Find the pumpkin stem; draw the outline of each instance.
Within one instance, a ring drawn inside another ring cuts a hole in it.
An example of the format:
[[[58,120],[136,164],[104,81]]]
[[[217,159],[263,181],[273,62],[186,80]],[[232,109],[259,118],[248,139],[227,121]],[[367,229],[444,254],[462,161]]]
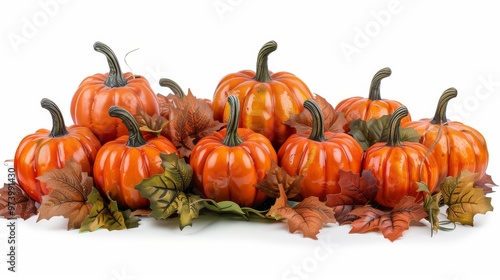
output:
[[[263,46],[259,51],[257,60],[255,80],[263,83],[271,81],[272,79],[271,75],[268,68],[268,55],[277,49],[277,43],[274,41],[270,41],[263,45]]]
[[[112,49],[103,43],[98,41],[94,43],[94,50],[98,52],[102,53],[106,56],[110,70],[107,78],[104,83],[107,86],[112,88],[117,87],[123,87],[128,83],[126,79],[123,75],[117,58]]]
[[[185,96],[185,94],[181,87],[180,88],[179,84],[172,80],[167,78],[161,78],[159,81],[160,86],[164,87],[168,87],[172,92],[180,98],[186,97]]]
[[[407,107],[403,105],[403,106],[398,107],[391,116],[391,117],[389,121],[389,131],[387,145],[392,147],[396,146],[400,146],[404,144],[400,141],[400,126],[401,120],[409,114]]]
[[[313,100],[309,99],[303,103],[304,108],[306,109],[311,113],[312,117],[312,131],[309,137],[309,139],[314,141],[321,142],[325,141],[327,140],[324,133],[324,122],[323,115],[321,109],[317,103]]]
[[[134,117],[126,110],[124,108],[117,106],[111,106],[108,111],[108,113],[111,117],[115,117],[120,118],[129,131],[129,137],[126,145],[130,147],[139,147],[143,145],[147,144],[147,142],[142,135],[138,124]]]
[[[60,110],[56,104],[52,101],[44,97],[41,101],[41,107],[48,110],[50,112],[52,119],[53,123],[51,133],[50,131],[49,137],[60,137],[65,135],[69,133],[66,128],[65,124],[64,119]]]
[[[381,100],[380,89],[381,80],[385,78],[391,76],[392,72],[390,68],[387,67],[380,70],[373,76],[372,81],[370,86],[369,97],[370,100]]]
[[[239,100],[237,96],[231,95],[227,97],[230,108],[230,114],[227,125],[226,131],[226,135],[222,143],[227,146],[232,147],[236,146],[240,144],[244,141],[238,134],[238,127],[240,107]]]
[[[440,98],[438,102],[437,108],[433,120],[432,118],[431,124],[443,124],[447,122],[446,113],[446,109],[449,101],[457,96],[457,91],[455,88],[451,87],[444,91]]]

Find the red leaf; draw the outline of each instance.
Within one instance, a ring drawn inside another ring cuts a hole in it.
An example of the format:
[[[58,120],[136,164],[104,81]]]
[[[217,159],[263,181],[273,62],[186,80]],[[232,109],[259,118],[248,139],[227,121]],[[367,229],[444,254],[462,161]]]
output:
[[[495,183],[494,183],[491,176],[487,174],[484,175],[484,176],[474,183],[474,187],[481,188],[483,189],[485,195],[486,194],[492,193],[494,192],[492,187],[497,186],[499,186]]]

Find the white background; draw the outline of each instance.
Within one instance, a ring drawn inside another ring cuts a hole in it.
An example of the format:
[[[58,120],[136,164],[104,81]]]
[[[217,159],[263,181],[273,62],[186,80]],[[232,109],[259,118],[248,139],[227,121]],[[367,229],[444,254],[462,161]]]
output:
[[[40,100],[46,96],[56,102],[64,113],[68,125],[72,124],[69,112],[70,99],[82,79],[92,74],[106,72],[108,67],[103,55],[94,51],[92,45],[97,40],[109,45],[121,60],[122,69],[147,76],[157,93],[170,93],[157,84],[161,77],[175,79],[186,91],[189,87],[197,97],[211,98],[218,81],[226,74],[245,69],[254,69],[258,50],[268,40],[277,40],[278,50],[269,57],[270,71],[290,71],[305,81],[312,91],[325,97],[334,105],[346,98],[359,95],[367,96],[371,78],[376,71],[389,66],[394,74],[382,82],[382,97],[398,100],[408,106],[413,119],[432,117],[440,94],[448,87],[456,87],[459,95],[449,105],[449,118],[471,125],[483,133],[489,144],[490,164],[487,172],[499,181],[499,149],[496,143],[500,86],[500,11],[495,1],[289,1],[202,0],[197,1],[83,1],[30,0],[5,2],[0,11],[1,142],[0,159],[11,159],[21,138],[39,128],[51,128],[50,114],[40,107]],[[204,217],[194,221],[193,226],[180,231],[176,220],[164,221],[143,218],[139,228],[123,231],[109,232],[105,230],[82,234],[75,230],[67,231],[65,219],[18,221],[18,273],[7,272],[7,222],[0,219],[0,279],[32,279],[36,277],[55,279],[173,279],[186,278],[258,279],[422,279],[435,280],[492,279],[498,272],[496,254],[500,248],[498,224],[500,215],[496,211],[476,216],[474,227],[459,227],[453,232],[440,232],[431,238],[428,225],[413,226],[392,244],[379,233],[349,234],[350,226],[329,225],[320,232],[318,241],[302,238],[301,234],[290,234],[283,223],[250,222]],[[123,61],[124,54],[138,47],[127,59],[130,69]],[[499,195],[491,194],[493,206],[498,206]],[[7,178],[3,169],[0,178]]]

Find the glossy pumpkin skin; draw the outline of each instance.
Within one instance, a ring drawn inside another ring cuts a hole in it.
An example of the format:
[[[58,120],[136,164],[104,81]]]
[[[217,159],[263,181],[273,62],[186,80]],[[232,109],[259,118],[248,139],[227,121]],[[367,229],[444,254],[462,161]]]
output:
[[[326,199],[326,195],[340,193],[341,190],[338,184],[340,170],[351,171],[354,173],[360,173],[361,169],[361,163],[363,156],[363,150],[353,137],[345,133],[324,132],[323,118],[320,107],[312,100],[307,100],[303,106],[313,114],[313,131],[309,134],[295,134],[291,135],[278,151],[279,164],[289,175],[303,175],[300,192],[299,196],[292,199],[297,200],[301,200],[310,196],[315,196],[322,200]]]
[[[72,159],[82,167],[82,171],[92,175],[92,169],[94,161],[98,151],[102,146],[91,130],[86,127],[74,125],[66,128],[61,112],[55,103],[48,99],[43,98],[41,102],[42,107],[48,110],[51,114],[53,122],[52,130],[40,129],[34,133],[26,136],[22,139],[17,148],[15,154],[14,163],[16,178],[19,184],[33,200],[40,202],[43,195],[48,194],[47,184],[35,179],[39,176],[51,170],[63,168],[68,160]]]
[[[370,87],[369,98],[358,96],[345,99],[338,103],[335,109],[336,111],[345,113],[345,117],[347,124],[343,127],[346,132],[350,131],[349,124],[353,121],[359,119],[366,121],[368,121],[373,118],[377,119],[383,116],[391,114],[403,104],[395,100],[386,99],[382,99],[380,93],[380,85],[382,79],[390,76],[392,72],[390,68],[383,68],[376,73],[373,78]],[[403,123],[411,121],[411,117],[410,114],[401,120],[401,123]]]
[[[231,96],[227,99],[231,107],[231,115],[227,128],[201,139],[195,146],[192,151],[189,162],[193,170],[193,181],[197,189],[203,196],[216,201],[232,201],[241,206],[250,207],[259,207],[268,197],[254,186],[266,177],[266,172],[271,166],[273,161],[277,163],[277,155],[270,142],[266,137],[247,128],[237,128],[237,123],[239,112],[239,102],[237,97]]]
[[[97,42],[93,45],[95,50],[102,53],[107,57],[110,68],[110,72],[103,74],[99,73],[86,78],[81,82],[72,99],[71,104],[71,115],[75,124],[89,127],[103,144],[124,135],[128,134],[127,128],[119,120],[108,115],[108,109],[112,106],[118,106],[124,108],[133,115],[138,114],[138,107],[141,107],[147,114],[152,115],[159,113],[159,108],[155,93],[148,82],[144,77],[135,75],[129,72],[122,74],[119,64],[113,51],[107,46],[101,42]]]
[[[389,138],[388,143],[380,142],[369,147],[365,152],[362,166],[363,170],[371,170],[374,176],[377,180],[377,184],[380,188],[376,196],[375,201],[379,204],[386,207],[392,208],[398,204],[403,197],[408,196],[415,197],[416,202],[422,202],[424,197],[424,192],[418,192],[417,182],[422,182],[426,183],[431,193],[436,189],[439,179],[439,171],[437,163],[432,154],[428,154],[428,148],[417,142],[400,142],[399,128],[401,119],[407,114],[407,110],[405,106],[401,106],[391,115]]]
[[[437,162],[440,172],[440,181],[444,180],[447,176],[457,177],[461,171],[466,169],[476,174],[476,179],[480,179],[485,175],[488,164],[489,156],[486,140],[480,132],[475,129],[460,122],[446,120],[446,108],[449,100],[457,96],[457,91],[453,88],[449,88],[442,94],[438,104],[434,118],[426,118],[402,124],[402,127],[410,127],[416,130],[421,136],[419,142],[429,148]]]
[[[312,98],[312,94],[308,87],[303,81],[293,74],[288,72],[279,72],[273,73],[268,70],[267,58],[270,53],[277,49],[277,45],[275,41],[270,41],[263,46],[259,53],[257,63],[257,68],[255,72],[251,70],[245,70],[229,74],[222,78],[216,88],[213,98],[212,106],[215,119],[222,122],[227,122],[229,115],[229,109],[226,105],[228,95],[237,95],[240,101],[240,109],[241,113],[239,123],[239,127],[248,128],[265,136],[272,142],[275,148],[279,147],[288,137],[296,131],[283,123],[290,118],[290,114],[299,114],[303,109],[302,103],[306,100]]]
[[[104,144],[97,154],[94,166],[94,178],[95,184],[99,191],[104,195],[108,193],[113,200],[116,200],[120,209],[129,209],[133,210],[142,209],[147,209],[149,206],[149,200],[141,195],[135,188],[141,181],[154,175],[163,173],[164,171],[161,165],[162,161],[160,153],[170,154],[171,153],[177,153],[175,146],[165,137],[152,134],[142,134],[135,120],[131,114],[123,108],[116,106],[112,106],[109,110],[109,114],[122,120],[129,129],[129,135],[125,135]]]

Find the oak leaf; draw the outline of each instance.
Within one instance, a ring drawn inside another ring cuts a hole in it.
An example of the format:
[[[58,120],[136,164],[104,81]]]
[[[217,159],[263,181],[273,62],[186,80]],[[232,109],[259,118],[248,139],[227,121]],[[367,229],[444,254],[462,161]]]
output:
[[[36,178],[40,181],[46,183],[49,191],[47,195],[42,196],[42,201],[39,210],[39,216],[37,222],[43,219],[49,219],[55,216],[62,216],[68,219],[68,230],[73,229],[78,229],[89,214],[92,204],[86,200],[93,187],[93,178],[88,176],[87,172],[82,172],[82,168],[74,159],[70,159],[62,169],[54,169],[43,174]]]
[[[37,214],[37,208],[36,203],[18,184],[14,182],[15,183],[5,183],[3,188],[0,191],[0,216],[8,219],[13,218],[21,218],[25,220]]]
[[[352,222],[356,217],[349,213],[356,207],[364,206],[372,202],[375,198],[380,188],[377,184],[377,181],[372,172],[368,170],[363,170],[361,175],[350,171],[339,170],[339,179],[338,183],[341,189],[341,192],[337,194],[328,194],[326,197],[326,205],[333,208],[336,220],[338,221],[340,225]]]
[[[358,217],[359,218],[351,223],[352,227],[349,233],[365,233],[371,231],[381,231],[384,237],[388,239],[392,242],[402,236],[403,232],[409,229],[410,222],[411,220],[418,221],[427,217],[426,211],[421,203],[415,203],[415,198],[413,197],[407,196],[402,198],[400,202],[390,211],[385,211],[368,206],[356,208],[349,213]]]
[[[292,176],[287,173],[283,168],[279,166],[273,161],[270,168],[266,172],[266,177],[254,186],[259,189],[267,195],[272,198],[276,198],[280,196],[280,191],[278,185],[282,185],[285,191],[287,198],[292,198],[299,194],[301,182],[304,176],[305,175],[296,175]]]
[[[491,204],[491,198],[485,196],[483,190],[480,188],[474,188],[475,174],[467,170],[463,170],[456,178],[451,177],[447,177],[440,187],[444,203],[448,206],[447,212],[448,219],[453,222],[458,222],[464,225],[468,225],[473,226],[473,222],[475,214],[484,214],[489,211],[493,211],[493,207]]]
[[[297,231],[301,231],[304,237],[308,237],[313,239],[317,239],[317,235],[324,225],[330,223],[334,223],[336,222],[333,209],[327,206],[316,197],[310,197],[306,198],[292,208],[288,204],[287,197],[283,187],[280,183],[279,185],[280,195],[276,200],[275,204],[271,207],[266,216],[271,217],[277,220],[283,220],[287,223],[290,233],[293,233]]]

